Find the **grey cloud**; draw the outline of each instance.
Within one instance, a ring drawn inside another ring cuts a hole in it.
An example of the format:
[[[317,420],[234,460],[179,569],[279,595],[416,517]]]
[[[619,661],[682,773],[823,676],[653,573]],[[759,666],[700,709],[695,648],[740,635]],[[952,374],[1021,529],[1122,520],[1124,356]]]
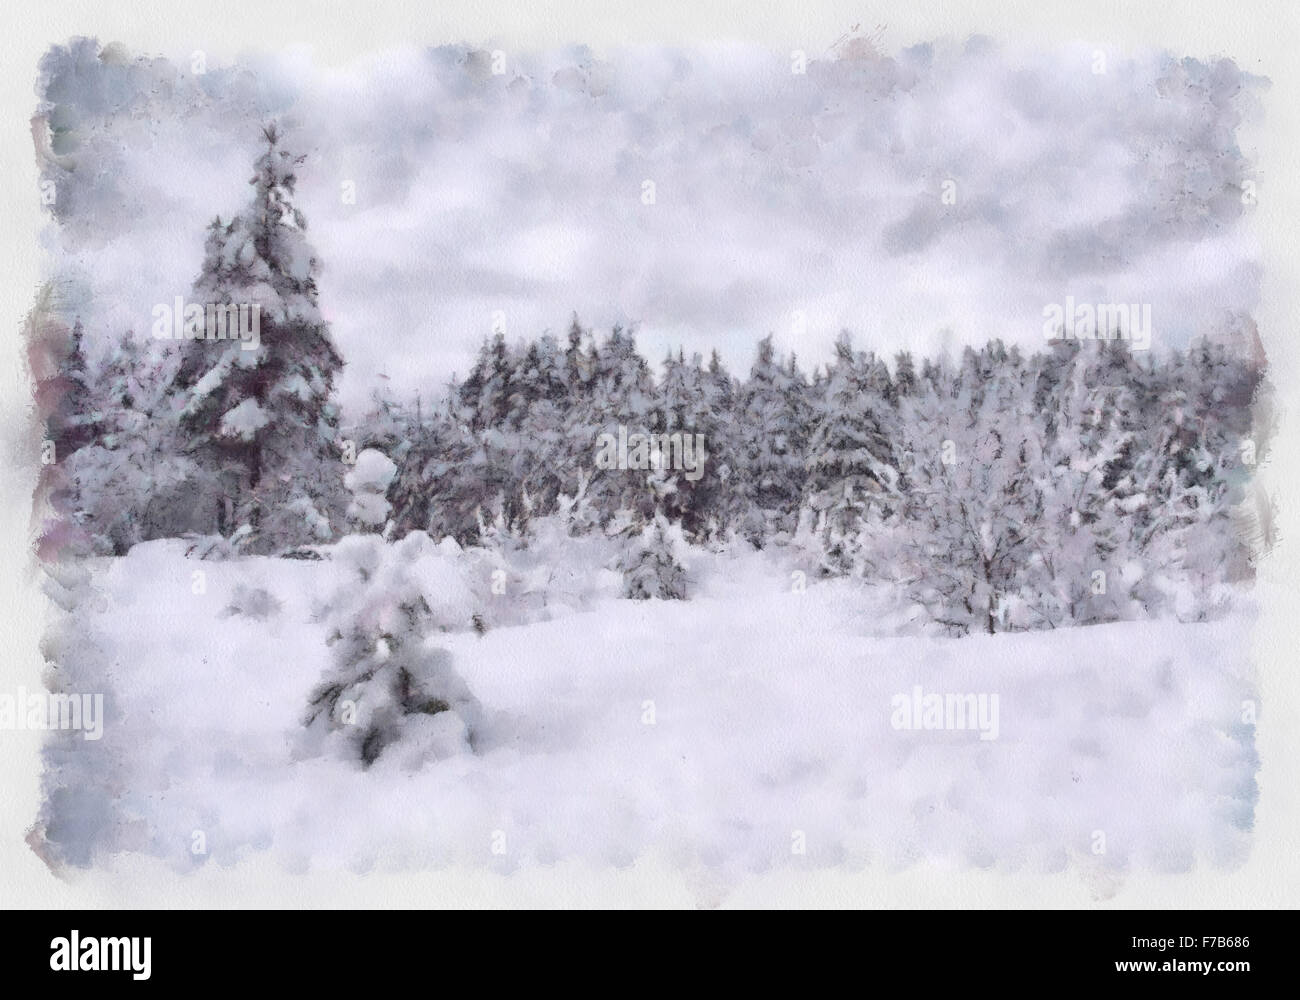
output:
[[[1220,287],[1186,323],[1210,322],[1213,310],[1246,306],[1257,294],[1240,234],[1242,184],[1252,175],[1235,139],[1267,84],[1225,60],[1203,62],[1150,53],[1112,61],[1095,76],[1083,51],[1015,52],[974,39],[918,45],[890,55],[863,43],[812,57],[806,76],[791,74],[788,53],[745,46],[641,47],[597,55],[579,45],[547,52],[507,52],[504,75],[493,75],[490,54],[463,46],[400,50],[331,70],[269,52],[195,75],[186,67],[81,40],[53,48],[40,65],[41,112],[50,123],[41,171],[57,185],[51,271],[86,282],[103,322],[118,322],[192,282],[207,221],[243,207],[261,120],[275,114],[305,155],[298,193],[324,264],[321,301],[341,318],[334,332],[355,373],[375,368],[362,354],[404,344],[412,330],[445,332],[393,377],[440,382],[483,335],[476,319],[501,300],[530,322],[561,328],[575,309],[589,322],[640,319],[646,340],[679,335],[689,351],[707,351],[717,336],[745,346],[724,361],[744,370],[755,338],[786,323],[796,302],[824,325],[814,335],[826,348],[838,327],[880,330],[893,317],[907,317],[899,342],[954,325],[958,336],[978,340],[989,328],[1037,331],[1031,313],[1072,279],[1176,281],[1148,264],[1187,244],[1217,244],[1244,287]],[[941,204],[941,183],[957,180],[957,205]],[[640,203],[645,179],[656,182],[656,204]],[[356,205],[341,201],[343,181],[355,183]],[[811,342],[799,352],[810,365],[818,360]],[[383,317],[354,328],[352,317]]]

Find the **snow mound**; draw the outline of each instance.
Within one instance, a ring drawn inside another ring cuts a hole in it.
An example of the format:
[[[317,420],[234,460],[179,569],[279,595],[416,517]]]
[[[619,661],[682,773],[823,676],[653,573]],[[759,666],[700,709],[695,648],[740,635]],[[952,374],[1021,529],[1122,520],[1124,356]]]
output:
[[[353,492],[368,492],[381,494],[386,491],[397,473],[397,467],[386,455],[375,449],[365,449],[357,455],[355,464],[344,480],[346,487]]]

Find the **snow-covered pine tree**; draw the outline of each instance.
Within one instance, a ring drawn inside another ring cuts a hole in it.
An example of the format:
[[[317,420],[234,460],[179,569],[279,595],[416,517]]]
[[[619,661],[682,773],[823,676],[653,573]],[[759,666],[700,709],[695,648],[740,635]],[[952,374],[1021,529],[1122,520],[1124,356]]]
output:
[[[95,438],[68,456],[61,468],[69,485],[73,517],[94,553],[122,555],[137,542],[202,530],[206,523],[196,516],[192,488],[200,473],[190,457],[179,452],[174,421],[168,419],[161,395],[180,359],[176,352],[152,342],[142,348],[128,332],[115,339],[101,369],[89,380],[90,406],[97,415]]]
[[[570,387],[563,354],[556,339],[548,333],[528,345],[516,369],[510,408],[510,427],[513,432],[506,457],[511,469],[511,515],[515,521],[554,512],[559,494],[571,483],[573,466],[566,449],[565,414],[570,404]]]
[[[564,354],[564,370],[570,396],[575,397],[584,391],[590,378],[592,368],[584,353],[584,343],[590,342],[591,334],[583,328],[576,313],[574,312],[566,336],[566,346]]]
[[[510,346],[500,331],[484,342],[468,377],[459,387],[456,402],[475,445],[466,456],[470,465],[459,471],[474,482],[479,502],[489,500],[500,509],[489,512],[489,521],[499,512],[508,525],[521,525],[531,514],[534,501],[526,482],[531,481],[532,488],[550,504],[561,488],[560,477],[533,454],[533,443],[544,449],[546,441],[532,442],[525,438],[522,427],[536,430],[539,422],[548,418],[540,414],[529,421],[531,407],[563,400],[567,387],[557,343],[549,336],[530,345]],[[474,525],[481,520],[476,512]]]
[[[664,468],[664,478],[673,488],[664,498],[664,513],[671,520],[680,521],[687,534],[694,536],[701,532],[712,515],[718,498],[718,456],[713,450],[720,437],[721,421],[711,379],[701,366],[702,360],[698,354],[687,360],[681,348],[674,357],[671,350],[665,359],[663,374],[657,386],[657,395],[653,420],[659,434],[688,436],[693,448],[702,441],[704,466],[697,479],[694,472],[689,479],[683,470]],[[691,452],[699,459],[698,449]],[[664,455],[665,464],[670,456]]]
[[[83,328],[79,319],[70,327],[62,320],[49,315],[41,325],[39,335],[31,339],[31,361],[37,384],[38,416],[44,420],[44,434],[40,492],[48,501],[57,518],[47,522],[43,534],[44,544],[62,553],[82,554],[89,550],[88,539],[81,529],[79,490],[69,462],[78,451],[92,444],[103,432],[103,415],[96,407],[83,346]]]
[[[645,524],[641,532],[631,537],[631,543],[621,559],[619,566],[623,573],[623,597],[639,600],[650,599],[681,600],[687,597],[686,570],[682,556],[686,549],[686,543],[680,524],[671,523],[659,512]]]
[[[191,297],[203,307],[245,305],[259,309],[260,345],[254,350],[241,340],[190,340],[170,390],[185,449],[202,469],[208,482],[197,484],[214,529],[227,536],[247,525],[250,551],[270,552],[298,544],[328,540],[341,524],[345,496],[338,441],[334,380],[343,365],[318,306],[317,259],[305,236],[306,221],[294,203],[295,171],[302,160],[282,148],[280,133],[273,124],[263,129],[266,147],[255,163],[252,204],[225,224],[218,217],[209,227],[202,268]]]
[[[737,393],[736,381],[727,370],[714,349],[704,374],[701,386],[705,424],[704,432],[708,459],[705,481],[696,485],[697,518],[703,523],[693,532],[697,538],[703,533],[719,541],[729,536],[733,525],[740,519],[739,491],[742,443],[735,412]]]
[[[516,359],[502,332],[498,332],[482,344],[479,354],[469,374],[459,388],[460,400],[468,409],[471,428],[475,431],[505,427],[511,411],[511,400],[514,390]]]
[[[398,462],[418,433],[420,403],[418,399],[409,403],[394,397],[387,376],[380,374],[378,385],[371,391],[369,403],[360,420],[353,425],[343,428],[344,439],[351,440],[358,451],[368,448],[378,449]]]
[[[78,449],[94,441],[102,431],[103,414],[96,409],[84,346],[84,327],[78,318],[68,332],[66,349],[58,360],[54,378],[40,387],[41,398],[51,400],[51,409],[46,418],[46,439],[53,443],[55,461],[61,461]]]
[[[740,530],[752,543],[761,547],[777,532],[794,530],[806,475],[805,459],[811,414],[807,384],[792,358],[787,368],[776,359],[771,334],[759,342],[757,356],[747,381],[741,387],[736,406],[736,420],[740,446],[738,491],[744,508]]]
[[[443,408],[434,412],[411,439],[410,444],[397,461],[397,473],[388,491],[392,508],[393,535],[398,538],[417,530],[435,533],[440,537],[453,532],[439,531],[434,525],[430,502],[431,489],[428,478],[434,473],[450,424],[443,424]],[[446,408],[450,404],[445,400],[441,407]]]
[[[634,332],[616,325],[593,359],[594,366],[587,392],[568,416],[565,427],[569,454],[574,457],[574,467],[592,469],[588,497],[607,523],[618,511],[628,511],[647,520],[655,511],[656,494],[646,471],[631,469],[595,469],[595,462],[601,434],[619,435],[620,428],[625,428],[627,435],[651,433],[654,418],[655,387],[648,363],[637,351]]]
[[[479,704],[453,666],[449,651],[425,644],[435,622],[429,596],[424,592],[415,563],[432,553],[433,543],[419,531],[390,546],[374,535],[348,536],[335,547],[335,559],[347,575],[327,609],[332,663],[308,698],[306,752],[316,753],[333,743],[343,755],[370,767],[384,754],[396,753],[407,768],[469,750],[473,732],[481,716]]]
[[[911,396],[918,391],[918,378],[912,356],[909,351],[900,351],[895,356],[895,368],[893,378],[894,395],[899,398]]]
[[[530,406],[541,401],[547,401],[562,407],[566,404],[569,388],[565,367],[565,359],[555,338],[550,333],[546,333],[528,345],[517,365],[512,387],[512,396],[510,402],[510,412],[516,428],[522,425],[523,417]]]
[[[836,361],[830,369],[816,424],[807,446],[807,502],[812,511],[827,515],[821,521],[828,567],[832,572],[861,574],[867,568],[863,558],[863,533],[895,514],[898,476],[891,437],[897,417],[889,401],[893,386],[884,365],[869,354],[854,354],[846,332],[836,341]]]
[[[520,499],[519,509],[528,508],[526,517],[542,516],[555,512],[560,494],[570,487],[575,466],[566,451],[567,440],[564,429],[565,413],[564,402],[541,397],[528,406],[517,435],[518,447],[513,457],[515,489]],[[526,495],[530,500],[525,506],[521,500]]]
[[[399,538],[411,531],[425,531],[438,538],[450,537],[463,545],[474,541],[477,531],[476,511],[480,504],[500,491],[506,473],[492,465],[488,450],[481,443],[481,435],[472,430],[473,405],[465,402],[459,387],[453,384],[438,407],[430,416],[399,465],[398,474],[388,493],[393,506],[394,534]]]

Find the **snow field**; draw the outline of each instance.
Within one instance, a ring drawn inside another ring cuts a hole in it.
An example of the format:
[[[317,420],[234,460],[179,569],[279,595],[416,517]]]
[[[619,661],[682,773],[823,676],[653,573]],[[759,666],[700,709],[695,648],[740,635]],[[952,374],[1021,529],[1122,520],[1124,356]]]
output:
[[[468,752],[430,763],[393,748],[368,769],[338,755],[304,756],[301,734],[307,696],[329,662],[321,606],[347,582],[340,562],[249,558],[220,562],[185,558],[183,542],[139,545],[124,559],[98,560],[71,616],[50,638],[51,676],[68,690],[105,692],[107,715],[103,740],[55,733],[49,749],[43,850],[56,864],[101,865],[122,851],[164,858],[182,871],[270,850],[287,868],[405,869],[465,864],[507,871],[571,858],[622,866],[649,850],[728,879],[780,866],[874,865],[1045,871],[1184,871],[1198,864],[1232,866],[1246,855],[1256,793],[1253,730],[1241,713],[1251,698],[1248,619],[1243,615],[1208,624],[1145,622],[955,639],[896,633],[909,616],[860,583],[809,579],[806,593],[792,592],[789,574],[766,555],[697,556],[690,567],[691,601],[620,601],[617,575],[574,566],[557,576],[589,582],[566,602],[529,603],[516,592],[491,593],[491,563],[444,544],[418,560],[450,629],[426,640],[446,649],[485,713]],[[999,737],[982,741],[976,731],[898,730],[892,723],[892,699],[920,685],[925,692],[997,695]],[[468,625],[475,610],[493,625],[480,637]]]

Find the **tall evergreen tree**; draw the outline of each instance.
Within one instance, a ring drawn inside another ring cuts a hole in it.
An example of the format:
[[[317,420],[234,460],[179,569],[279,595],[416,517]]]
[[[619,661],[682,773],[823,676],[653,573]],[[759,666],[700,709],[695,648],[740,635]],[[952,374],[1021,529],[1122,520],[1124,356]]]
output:
[[[826,515],[821,521],[826,550],[833,567],[842,572],[862,570],[857,554],[863,530],[874,520],[893,514],[892,500],[888,495],[896,488],[898,476],[890,435],[897,418],[889,401],[893,387],[885,366],[870,354],[854,354],[846,334],[836,342],[836,361],[830,370],[819,408],[819,415],[807,447],[807,494],[811,508]]]
[[[191,297],[200,307],[245,306],[258,309],[260,328],[256,349],[249,349],[253,341],[193,339],[186,343],[183,359],[170,388],[185,452],[192,455],[209,480],[201,489],[220,498],[211,511],[211,526],[227,536],[242,528],[253,551],[273,551],[284,546],[327,539],[340,526],[344,502],[334,385],[343,363],[318,306],[317,259],[305,236],[306,222],[293,200],[299,158],[282,148],[279,131],[272,125],[263,130],[266,147],[255,163],[252,204],[225,224],[218,217],[209,227],[203,264]]]
[[[60,462],[78,449],[96,440],[102,432],[103,415],[96,408],[84,346],[84,327],[78,318],[67,335],[67,341],[63,356],[57,359],[57,367],[53,378],[41,386],[42,396],[50,400],[51,406],[46,419],[46,439],[53,443],[55,460]]]
[[[805,480],[805,458],[811,411],[807,383],[792,360],[788,369],[777,360],[770,334],[759,343],[757,357],[746,382],[742,385],[736,410],[740,439],[740,481],[738,485],[745,510],[741,529],[753,544],[762,545],[777,531],[793,531]]]

